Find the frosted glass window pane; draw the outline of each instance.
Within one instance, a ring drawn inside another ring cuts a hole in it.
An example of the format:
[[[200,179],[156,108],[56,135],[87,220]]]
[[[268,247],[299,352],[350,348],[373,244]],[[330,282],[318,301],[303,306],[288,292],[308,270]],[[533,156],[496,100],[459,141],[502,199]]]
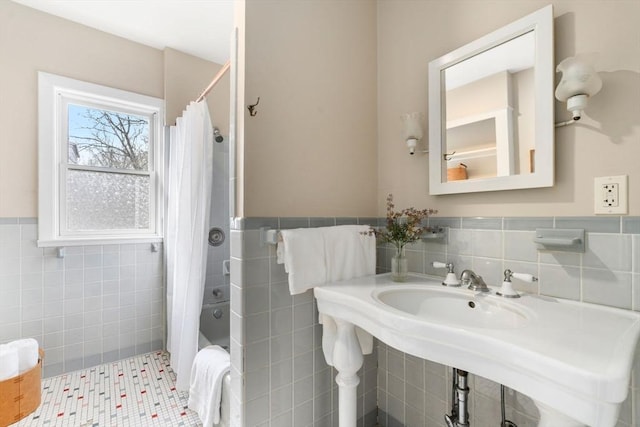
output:
[[[87,107],[79,105],[68,104],[68,164],[104,167],[119,169],[141,170],[148,171],[149,149],[149,121],[148,117]]]
[[[150,225],[149,221],[150,199],[150,176],[68,170],[67,175],[67,230],[74,231],[139,229],[148,229]]]

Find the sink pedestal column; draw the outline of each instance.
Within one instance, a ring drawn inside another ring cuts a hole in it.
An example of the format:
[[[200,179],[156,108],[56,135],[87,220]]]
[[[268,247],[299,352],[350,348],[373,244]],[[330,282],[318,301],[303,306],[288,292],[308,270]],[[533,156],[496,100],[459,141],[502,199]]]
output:
[[[585,427],[585,424],[579,422],[538,401],[533,400],[540,413],[540,418],[538,427]]]
[[[339,427],[356,427],[357,419],[357,387],[360,381],[357,373],[363,364],[363,356],[360,344],[357,337],[355,327],[353,324],[334,318],[336,327],[335,343],[333,347],[332,356],[333,365],[337,370],[336,382],[339,388]]]

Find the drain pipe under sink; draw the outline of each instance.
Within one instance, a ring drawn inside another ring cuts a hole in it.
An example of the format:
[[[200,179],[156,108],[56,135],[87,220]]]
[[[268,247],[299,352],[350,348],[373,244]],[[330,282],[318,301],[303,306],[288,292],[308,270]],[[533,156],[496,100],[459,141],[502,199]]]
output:
[[[467,386],[467,380],[468,372],[454,368],[453,367],[452,402],[452,414],[443,416],[448,427],[469,427],[468,401],[467,401],[469,390]]]

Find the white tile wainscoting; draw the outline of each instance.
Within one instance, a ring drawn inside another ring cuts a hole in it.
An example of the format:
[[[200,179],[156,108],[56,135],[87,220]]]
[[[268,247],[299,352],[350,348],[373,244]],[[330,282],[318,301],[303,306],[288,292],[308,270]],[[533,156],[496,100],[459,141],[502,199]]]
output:
[[[447,239],[440,242],[418,242],[407,250],[411,271],[440,276],[444,273],[431,267],[431,261],[454,262],[458,275],[464,268],[470,268],[484,277],[489,285],[501,284],[504,269],[533,274],[540,279],[535,283],[514,282],[514,287],[520,291],[640,311],[640,217],[548,217],[526,218],[444,218],[432,217],[430,224],[448,227]],[[441,426],[444,414],[450,412],[451,371],[449,367],[416,358],[379,343],[378,352],[378,419],[380,426]],[[500,384],[470,374],[470,413],[472,426],[500,425]],[[586,253],[538,251],[533,241],[536,228],[583,228],[586,232]],[[507,418],[521,427],[536,426],[539,415],[530,398],[508,389],[505,397]],[[622,407],[618,427],[640,427],[640,348],[636,354],[629,395]],[[387,256],[379,258],[379,262],[388,262],[380,268],[387,271],[392,250],[387,248]]]
[[[271,218],[244,221],[249,228],[231,231],[232,246],[231,309],[232,400],[232,418],[236,422],[235,427],[263,426],[268,427],[308,426],[319,427],[337,426],[337,387],[334,380],[337,372],[326,364],[322,351],[322,328],[318,323],[317,310],[312,290],[292,297],[289,293],[287,276],[282,265],[276,264],[275,246],[261,244],[259,227],[263,225],[275,228],[309,226],[309,219],[285,219]],[[373,426],[376,422],[376,396],[377,354],[367,355],[360,376],[358,407],[358,427]],[[324,218],[319,220],[325,226]]]
[[[163,348],[163,313],[164,302],[162,250],[152,253],[148,245],[113,245],[67,248],[65,258],[57,258],[56,250],[35,247],[37,224],[35,219],[0,219],[0,342],[28,336],[37,338],[46,351],[45,372],[46,377]],[[357,223],[378,224],[379,218],[247,218],[231,231],[231,277],[233,396],[237,426],[337,426],[337,389],[334,382],[335,371],[326,365],[321,349],[321,327],[317,322],[317,312],[311,292],[292,297],[288,294],[287,278],[282,266],[275,263],[275,247],[261,244],[259,228],[264,226],[276,229]],[[640,311],[640,217],[530,218],[433,218],[430,223],[449,227],[445,242],[418,242],[407,249],[412,272],[443,275],[429,266],[434,260],[455,262],[457,273],[468,267],[483,275],[489,284],[498,283],[505,268],[537,275],[541,280],[535,284],[515,284],[522,291],[607,305]],[[358,427],[409,425],[442,425],[442,415],[449,410],[448,368],[406,355],[379,343],[374,354],[365,358],[359,389]],[[536,228],[584,228],[587,232],[587,251],[583,254],[536,251],[532,239]],[[499,412],[498,385],[474,376],[472,381],[472,416],[476,422],[495,425]],[[622,408],[620,427],[640,427],[640,363],[637,356],[630,395]],[[537,415],[525,396],[507,392],[507,415],[522,427],[536,423]],[[378,247],[378,271],[389,270],[390,247]]]
[[[35,219],[25,218],[0,219],[0,329],[0,343],[24,337],[34,337],[45,351],[43,376],[47,377],[98,365],[164,348],[164,297],[162,244],[157,252],[151,252],[151,244],[113,245],[99,245],[67,247],[63,258],[57,257],[57,248],[40,248],[36,246],[37,224]]]
[[[235,380],[234,397],[238,418],[247,426],[294,426],[337,427],[337,401],[334,370],[326,366],[321,349],[321,326],[317,324],[317,311],[311,293],[291,297],[288,292],[286,272],[275,261],[275,248],[260,242],[260,226],[276,229],[351,224],[384,224],[383,218],[246,218],[240,220],[232,233],[232,360]],[[640,217],[434,218],[433,218],[429,224],[447,227],[447,235],[444,241],[418,242],[407,248],[411,271],[444,277],[444,272],[430,267],[432,260],[454,262],[458,275],[464,268],[471,268],[484,277],[489,285],[501,284],[503,269],[534,274],[541,279],[535,284],[513,283],[520,291],[613,306],[640,311]],[[375,354],[366,358],[359,388],[358,427],[388,426],[442,426],[444,414],[450,411],[450,368],[402,353],[379,342]],[[500,420],[499,384],[471,375],[471,416],[476,425],[498,425]],[[569,253],[537,251],[533,239],[536,228],[585,228],[587,244],[585,253]],[[640,354],[637,354],[629,397],[623,406],[620,417],[619,427],[640,427]],[[538,413],[526,396],[506,390],[507,417],[522,427],[537,425]],[[392,248],[381,245],[378,249],[378,272],[389,271]]]

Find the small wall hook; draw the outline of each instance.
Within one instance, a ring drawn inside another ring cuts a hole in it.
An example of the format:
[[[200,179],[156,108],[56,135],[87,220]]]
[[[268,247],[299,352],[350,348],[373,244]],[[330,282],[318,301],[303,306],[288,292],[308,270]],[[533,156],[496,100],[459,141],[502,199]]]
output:
[[[444,160],[447,161],[451,160],[454,155],[455,155],[456,151],[451,152],[453,153],[444,153],[443,156]]]
[[[247,109],[248,108],[250,116],[254,117],[257,113],[256,106],[259,104],[260,98],[259,96],[256,103],[252,105],[248,105]]]

